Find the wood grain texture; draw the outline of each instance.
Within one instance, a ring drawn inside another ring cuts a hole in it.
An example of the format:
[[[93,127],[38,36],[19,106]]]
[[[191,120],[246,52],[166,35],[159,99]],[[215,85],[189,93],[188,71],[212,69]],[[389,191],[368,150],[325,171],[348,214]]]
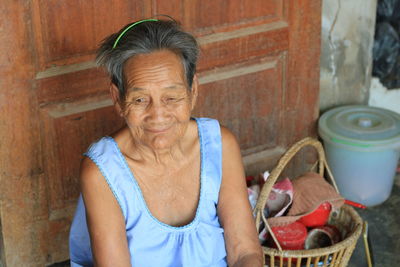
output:
[[[294,1],[290,6],[288,12],[288,22],[290,26],[287,72],[287,85],[284,100],[285,111],[283,114],[287,120],[285,128],[292,135],[282,135],[286,139],[281,141],[287,144],[291,144],[307,136],[316,136],[316,122],[319,110],[318,106],[319,96],[319,69],[321,14],[321,1],[304,0],[300,1]]]
[[[261,57],[265,55],[278,53],[286,51],[289,46],[288,31],[287,24],[283,22],[278,22],[274,23],[258,25],[258,26],[241,30],[240,32],[236,31],[231,32],[231,34],[225,34],[211,35],[206,38],[199,38],[202,50],[202,56],[199,62],[198,68],[200,72],[212,68],[229,65],[254,58]]]
[[[53,107],[43,110],[42,117],[45,139],[49,141],[44,145],[44,155],[49,159],[44,166],[45,171],[48,176],[49,198],[49,208],[51,211],[64,208],[75,202],[79,194],[78,179],[80,162],[83,157],[83,154],[92,142],[105,135],[108,135],[120,128],[124,123],[120,117],[115,113],[113,106],[108,106],[101,108],[91,108],[84,112],[66,112],[68,115],[57,117],[52,116],[52,110],[58,107]],[[71,108],[67,106],[62,109],[66,109]]]
[[[292,134],[282,134],[280,143],[289,146],[302,139],[307,136],[317,137],[317,122],[319,111],[319,74],[320,52],[321,10],[321,1],[302,0],[300,1],[292,1],[288,8],[287,16],[290,29],[289,40],[288,60],[286,70],[286,87],[285,94],[283,98],[284,108],[281,114],[283,117],[281,130]],[[302,167],[309,165],[315,158],[312,152],[301,151],[291,164],[287,169],[292,175],[301,174],[299,171]]]
[[[40,216],[46,212],[42,207],[46,192],[43,188],[43,174],[39,125],[37,118],[38,112],[35,95],[33,90],[34,64],[32,53],[33,40],[28,23],[23,23],[30,15],[31,6],[29,1],[20,1],[4,0],[0,9],[0,27],[2,36],[7,38],[2,38],[0,58],[0,175],[0,204],[1,228],[4,247],[3,266],[21,266],[38,258],[38,254],[34,230],[30,227],[36,216]]]
[[[281,6],[281,1],[248,0],[223,0],[219,1],[209,0],[204,0],[200,1],[185,1],[185,13],[191,16],[185,21],[190,30],[202,31],[208,28],[215,28],[226,25],[232,26],[234,24],[244,24],[254,20],[259,20],[267,18],[276,17],[280,16]]]
[[[171,17],[175,20],[181,23],[183,23],[186,12],[184,11],[185,1],[183,0],[167,0],[169,1],[161,0],[153,0],[153,6],[152,15],[157,17],[157,15],[167,15]],[[158,17],[163,19],[163,16]]]
[[[79,192],[77,179],[80,159],[90,143],[122,126],[124,122],[115,114],[108,96],[109,81],[104,71],[95,68],[93,61],[98,42],[127,23],[157,14],[170,14],[182,23],[183,27],[196,35],[201,46],[201,56],[198,68],[200,85],[200,93],[194,115],[217,118],[237,135],[249,171],[253,174],[271,167],[282,152],[294,142],[305,136],[315,136],[318,107],[320,24],[321,1],[309,0],[288,1],[280,0],[261,1],[214,0],[140,0],[88,1],[3,0],[0,9],[0,30],[6,41],[0,43],[3,52],[0,56],[0,187],[1,241],[5,250],[0,255],[3,266],[44,266],[68,259],[68,231]],[[310,153],[304,151],[304,156],[294,160],[292,171],[312,161]]]
[[[68,102],[87,97],[92,97],[95,95],[101,95],[108,94],[110,85],[110,81],[105,72],[105,71],[96,68],[92,68],[86,70],[59,75],[43,79],[39,79],[37,82],[37,95],[39,103],[42,107],[55,102]]]
[[[117,1],[99,0],[72,1],[64,0],[52,1],[38,0],[33,0],[35,16],[35,34],[38,38],[36,43],[39,50],[41,69],[55,65],[70,64],[82,58],[87,60],[93,53],[97,48],[99,42],[109,34],[117,30],[132,21],[144,18],[149,15],[148,4],[144,1],[138,1],[121,0]]]
[[[217,117],[221,123],[231,129],[236,135],[240,143],[243,150],[245,150],[256,147],[260,150],[268,147],[272,147],[276,144],[278,137],[276,134],[279,126],[279,113],[282,94],[282,81],[281,77],[282,67],[281,57],[274,58],[264,58],[246,62],[242,64],[215,70],[209,73],[204,73],[199,77],[200,85],[198,101],[196,105],[195,114],[199,116],[210,117]],[[234,71],[234,74],[228,75]]]

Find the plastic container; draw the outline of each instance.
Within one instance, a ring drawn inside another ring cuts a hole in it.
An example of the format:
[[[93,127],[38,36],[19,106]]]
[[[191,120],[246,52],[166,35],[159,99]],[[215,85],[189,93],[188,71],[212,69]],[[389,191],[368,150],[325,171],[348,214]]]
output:
[[[277,240],[283,249],[294,250],[299,250],[304,249],[304,245],[307,235],[307,230],[305,226],[301,223],[297,222],[293,222],[293,223],[283,226],[272,227],[272,231],[273,231],[275,235]]]
[[[319,134],[323,140],[328,164],[330,166],[340,192],[343,197],[352,201],[360,203],[366,206],[374,206],[382,203],[390,196],[397,165],[399,160],[400,152],[400,115],[394,112],[380,108],[365,106],[342,106],[328,111],[321,116],[319,120]]]

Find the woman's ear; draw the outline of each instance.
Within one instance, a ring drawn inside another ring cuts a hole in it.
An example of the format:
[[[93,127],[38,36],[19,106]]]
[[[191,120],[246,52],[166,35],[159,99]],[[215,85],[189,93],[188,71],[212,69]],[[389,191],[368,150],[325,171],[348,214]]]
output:
[[[119,90],[115,84],[113,83],[111,83],[109,89],[111,98],[113,102],[115,108],[118,114],[122,117],[123,117],[123,110],[121,104]]]
[[[191,109],[193,110],[195,106],[197,100],[198,92],[198,79],[196,73],[193,78],[192,86],[191,91]]]

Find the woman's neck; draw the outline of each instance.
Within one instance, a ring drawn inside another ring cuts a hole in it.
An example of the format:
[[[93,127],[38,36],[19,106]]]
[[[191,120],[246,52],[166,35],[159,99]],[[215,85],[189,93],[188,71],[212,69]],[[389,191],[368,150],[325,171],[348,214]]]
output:
[[[190,137],[193,136],[192,130],[189,126],[186,131],[181,140],[177,142],[170,147],[161,149],[155,149],[145,144],[140,143],[135,141],[130,133],[129,128],[124,129],[115,135],[115,137],[120,147],[121,151],[128,160],[143,164],[150,164],[154,167],[158,166],[162,167],[165,166],[178,166],[186,161],[187,157],[193,149],[194,139]]]
[[[177,164],[175,163],[185,159],[185,149],[183,145],[183,141],[180,141],[170,147],[161,149],[155,149],[145,145],[132,142],[133,143],[130,150],[132,154],[127,156],[134,160],[141,161],[151,164],[170,166],[172,163]]]

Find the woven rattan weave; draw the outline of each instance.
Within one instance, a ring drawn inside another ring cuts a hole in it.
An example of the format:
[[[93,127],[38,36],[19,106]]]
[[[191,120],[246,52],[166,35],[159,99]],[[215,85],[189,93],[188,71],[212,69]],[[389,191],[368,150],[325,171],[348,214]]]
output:
[[[329,179],[336,190],[338,190],[333,176],[327,164],[322,144],[317,140],[310,138],[305,138],[292,146],[280,159],[263,186],[254,211],[256,218],[256,224],[259,229],[262,225],[266,227],[270,235],[275,241],[278,248],[263,247],[263,251],[265,255],[265,264],[270,267],[275,266],[284,267],[282,266],[295,267],[314,267],[318,266],[331,267],[347,266],[349,260],[362,230],[362,220],[355,210],[351,207],[346,205],[342,206],[338,212],[332,212],[328,223],[336,226],[342,234],[343,240],[329,247],[306,250],[283,250],[277,241],[268,224],[263,211],[272,188],[275,183],[290,160],[296,155],[298,151],[307,146],[314,147],[318,153],[317,172],[323,177]]]

